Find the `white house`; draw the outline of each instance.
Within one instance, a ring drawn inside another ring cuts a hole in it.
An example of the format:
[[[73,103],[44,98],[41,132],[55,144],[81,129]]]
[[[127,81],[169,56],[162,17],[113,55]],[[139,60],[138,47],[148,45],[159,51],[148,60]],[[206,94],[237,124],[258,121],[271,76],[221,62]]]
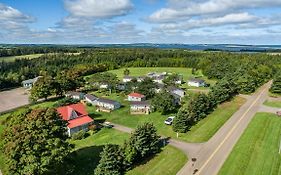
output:
[[[75,133],[81,131],[81,130],[88,131],[90,125],[91,126],[93,124],[94,120],[90,117],[89,117],[85,107],[83,104],[79,103],[78,104],[74,104],[57,108],[57,111],[60,115],[63,120],[67,121],[67,127],[68,131],[67,132],[69,136],[70,136]]]
[[[151,111],[151,107],[148,101],[132,101],[130,105],[130,113],[133,114],[149,114]]]
[[[175,86],[170,86],[167,88],[169,92],[177,95],[181,97],[181,98],[185,96],[185,91],[180,88],[174,87]]]
[[[153,80],[155,83],[159,83],[162,84],[165,77],[165,75],[161,75],[163,74],[159,75],[153,78]]]
[[[78,100],[83,100],[85,95],[84,93],[71,91],[69,93],[68,91],[65,95],[66,97]]]
[[[188,86],[199,87],[204,87],[205,85],[205,81],[201,79],[190,79],[188,82]]]
[[[135,78],[134,77],[130,76],[124,76],[123,78],[123,82],[126,83],[131,81]]]
[[[35,78],[22,81],[22,84],[24,88],[31,88],[34,84],[36,81],[39,81],[37,80],[43,76],[37,76],[39,77],[35,77]]]
[[[108,99],[103,98],[99,98],[97,101],[96,106],[98,111],[109,112],[110,112],[117,109],[121,107],[121,104],[119,102]]]
[[[97,103],[98,97],[95,96],[90,94],[86,94],[85,97],[85,101],[89,103],[90,103],[95,106],[96,104],[97,106]]]
[[[145,96],[144,95],[139,93],[133,93],[135,92],[131,93],[128,95],[128,101],[144,101],[145,100]]]

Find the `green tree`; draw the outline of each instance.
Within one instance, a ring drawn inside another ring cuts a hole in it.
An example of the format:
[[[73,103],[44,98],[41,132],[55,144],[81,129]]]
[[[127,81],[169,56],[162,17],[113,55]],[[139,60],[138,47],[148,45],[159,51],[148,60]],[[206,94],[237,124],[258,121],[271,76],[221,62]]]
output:
[[[153,124],[149,123],[146,123],[139,125],[136,129],[132,134],[129,140],[129,143],[131,147],[130,150],[136,151],[134,152],[134,156],[135,155],[133,160],[136,162],[136,161],[141,160],[146,157],[154,154],[158,152],[160,148],[159,142],[160,140],[160,136],[157,135],[157,133],[156,129]],[[129,152],[128,152],[129,154],[131,153]],[[128,156],[127,154],[126,157]]]
[[[166,114],[175,110],[176,108],[175,100],[173,96],[168,92],[164,91],[157,94],[156,94],[152,100],[152,105],[155,109],[163,114]]]
[[[281,94],[281,73],[279,73],[274,77],[272,85],[270,89],[271,94],[272,93]]]
[[[194,120],[190,114],[189,113],[188,106],[187,104],[183,106],[182,107],[174,119],[172,124],[173,130],[173,131],[181,133],[186,133],[190,128],[193,125],[194,121]]]
[[[123,165],[123,157],[121,151],[121,150],[118,145],[106,145],[100,155],[101,159],[100,158],[99,164],[95,170],[95,175],[119,175],[123,174],[124,170]]]
[[[137,87],[136,91],[145,95],[148,99],[153,97],[155,94],[155,89],[157,86],[153,81],[151,78],[146,77],[143,81],[138,84],[138,89]]]
[[[163,81],[163,83],[167,86],[175,86],[176,85],[176,81],[180,80],[182,77],[179,75],[174,73],[172,74],[167,76]]]
[[[46,76],[38,79],[34,84],[31,90],[31,99],[35,101],[36,101],[41,98],[43,98],[47,99],[52,93],[52,83],[53,81],[51,77],[50,76]]]
[[[62,120],[54,109],[34,109],[21,112],[10,117],[7,122],[3,135],[4,144],[3,149],[9,174],[24,174],[29,175],[38,174],[36,175],[45,174],[57,174],[61,173],[66,174],[72,169],[68,167],[64,169],[64,167],[71,164],[69,163],[64,164],[73,146],[67,142],[66,127],[66,122]]]

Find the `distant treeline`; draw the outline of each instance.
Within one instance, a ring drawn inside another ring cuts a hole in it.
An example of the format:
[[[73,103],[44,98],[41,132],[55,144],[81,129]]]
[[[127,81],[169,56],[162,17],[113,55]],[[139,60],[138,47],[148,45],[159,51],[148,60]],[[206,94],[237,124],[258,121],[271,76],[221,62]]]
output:
[[[29,46],[18,46],[16,47],[0,48],[0,57],[15,56],[25,55],[36,54],[53,53],[65,53],[69,52],[74,53],[78,52],[82,49],[74,48],[57,47],[49,46],[33,46],[35,47]]]
[[[0,62],[0,89],[19,86],[21,81],[30,78],[47,73],[48,75],[55,76],[63,70],[72,70],[81,72],[81,75],[87,75],[96,72],[96,65],[102,65],[105,71],[124,67],[184,67],[197,69],[201,69],[208,78],[221,79],[228,75],[236,78],[242,89],[241,91],[248,92],[252,92],[263,82],[268,79],[280,69],[281,61],[281,56],[264,54],[238,54],[226,52],[207,52],[189,51],[178,49],[132,49],[110,48],[98,48],[79,50],[81,54],[77,55],[58,54],[50,55],[43,55],[42,57],[29,60],[27,59],[16,60],[15,62]],[[69,48],[68,52],[72,52],[76,49]]]

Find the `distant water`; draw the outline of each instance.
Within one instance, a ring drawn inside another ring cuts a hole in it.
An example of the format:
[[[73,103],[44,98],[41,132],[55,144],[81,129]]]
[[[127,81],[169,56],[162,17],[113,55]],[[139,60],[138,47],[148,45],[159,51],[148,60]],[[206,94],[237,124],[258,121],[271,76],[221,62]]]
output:
[[[235,52],[263,52],[270,51],[281,50],[281,45],[246,45],[226,44],[158,44],[142,43],[139,43],[135,44],[104,44],[88,45],[84,45],[80,47],[106,47],[113,48],[111,47],[118,48],[152,48],[173,49],[180,49],[199,50],[212,50],[216,51],[217,50]]]

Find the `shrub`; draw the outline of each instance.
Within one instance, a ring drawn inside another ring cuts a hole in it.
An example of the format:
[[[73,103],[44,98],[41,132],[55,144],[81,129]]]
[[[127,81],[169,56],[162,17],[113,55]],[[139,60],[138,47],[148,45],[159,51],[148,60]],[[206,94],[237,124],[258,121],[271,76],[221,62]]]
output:
[[[76,133],[75,133],[71,136],[72,140],[80,140],[86,138],[86,136],[87,136],[85,131],[83,130],[80,131]]]

